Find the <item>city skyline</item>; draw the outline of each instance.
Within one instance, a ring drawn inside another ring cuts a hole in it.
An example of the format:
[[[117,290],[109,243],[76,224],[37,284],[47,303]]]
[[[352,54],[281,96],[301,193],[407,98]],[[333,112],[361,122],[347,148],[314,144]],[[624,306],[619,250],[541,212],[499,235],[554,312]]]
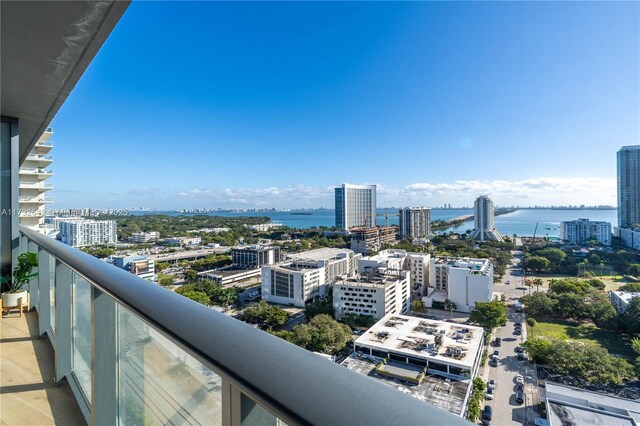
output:
[[[498,205],[616,204],[616,150],[640,141],[639,25],[638,3],[188,3],[133,3],[53,121],[55,149],[54,208],[85,206],[101,208],[143,205],[161,209],[274,207],[283,208],[330,206],[333,188],[343,182],[378,185],[379,205],[470,205],[479,194],[489,194]]]

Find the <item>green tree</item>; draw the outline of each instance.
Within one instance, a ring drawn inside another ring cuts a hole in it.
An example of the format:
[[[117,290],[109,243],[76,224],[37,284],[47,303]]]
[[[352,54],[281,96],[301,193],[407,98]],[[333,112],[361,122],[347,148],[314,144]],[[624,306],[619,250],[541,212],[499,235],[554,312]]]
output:
[[[173,285],[174,281],[174,277],[171,275],[160,275],[158,279],[158,284],[163,287],[167,287]]]
[[[640,276],[640,264],[636,263],[634,264],[630,264],[628,268],[627,269],[627,274],[631,276],[637,277]]]
[[[622,323],[623,323],[626,330],[630,333],[640,333],[640,296],[632,299],[628,304],[624,312],[621,316]]]
[[[444,302],[443,305],[444,309],[449,311],[450,312],[450,316],[452,319],[452,312],[457,309],[457,305],[454,302],[447,298]]]
[[[528,316],[540,319],[549,316],[553,313],[556,303],[555,299],[551,298],[547,293],[535,293],[531,295],[526,295],[521,298],[521,300],[525,306],[526,311]]]
[[[531,328],[532,334],[533,337],[533,330],[536,325],[537,325],[537,321],[533,318],[529,317],[531,318],[527,318],[527,325]]]
[[[492,301],[490,302],[476,302],[474,310],[470,313],[470,320],[486,328],[494,328],[501,325],[507,321],[505,305],[499,301]]]
[[[373,326],[377,321],[373,316],[355,314],[349,313],[351,314],[344,314],[340,322],[345,324],[351,328],[356,328],[360,327],[365,328],[369,328]]]
[[[293,329],[293,343],[306,349],[312,351],[327,353],[333,354],[342,350],[351,342],[351,329],[346,325],[338,322],[328,315],[324,314],[320,314],[313,317],[308,323],[295,326]]]
[[[592,254],[588,257],[588,262],[593,265],[599,265],[602,261],[602,260],[596,253]]]
[[[183,296],[202,304],[208,307],[211,303],[210,299],[207,295],[206,293],[198,291],[188,291],[181,294],[183,295]]]
[[[278,306],[270,305],[262,299],[256,304],[243,310],[243,316],[246,321],[252,323],[263,325],[269,328],[285,324],[289,317],[289,314]]]
[[[594,288],[598,289],[599,290],[604,290],[605,288],[605,283],[598,279],[593,278],[588,280],[587,279],[588,284]]]
[[[540,256],[525,256],[524,261],[524,265],[525,269],[530,270],[539,271],[545,270],[549,268],[550,262],[546,257]]]
[[[635,292],[640,292],[640,283],[629,283],[631,284],[626,284],[620,287],[619,289],[620,291]]]
[[[560,263],[566,258],[566,253],[562,250],[557,248],[549,247],[537,251],[535,255],[544,257],[552,263],[556,265]]]
[[[333,302],[331,298],[327,298],[325,299],[321,299],[305,305],[304,313],[308,321],[309,320],[316,316],[321,314],[325,314],[333,317],[334,313]]]
[[[197,280],[198,276],[198,272],[192,269],[186,269],[183,273],[184,277],[187,282],[193,282]]]
[[[416,299],[411,302],[411,311],[420,313],[424,313],[423,314],[427,312],[427,309],[424,303],[421,299]]]

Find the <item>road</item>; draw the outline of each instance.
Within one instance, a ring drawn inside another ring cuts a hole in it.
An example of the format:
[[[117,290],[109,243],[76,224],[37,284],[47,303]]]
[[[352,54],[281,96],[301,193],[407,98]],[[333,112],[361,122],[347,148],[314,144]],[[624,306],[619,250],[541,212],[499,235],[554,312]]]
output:
[[[498,367],[484,367],[489,370],[488,378],[496,381],[494,400],[485,402],[493,407],[492,424],[502,426],[533,424],[532,420],[535,415],[531,408],[537,401],[537,390],[535,382],[533,365],[525,361],[518,361],[515,349],[526,340],[526,334],[525,317],[523,313],[517,313],[512,307],[507,309],[507,326],[497,328],[494,336],[502,339],[501,347],[489,346],[489,355],[496,349],[500,352]],[[516,256],[501,282],[494,285],[494,291],[504,293],[508,301],[514,301],[527,292],[519,288],[524,288],[519,252],[513,252]],[[515,376],[521,373],[525,378],[525,392],[526,400],[524,404],[516,404],[516,387]],[[523,335],[513,335],[515,321],[523,324]]]

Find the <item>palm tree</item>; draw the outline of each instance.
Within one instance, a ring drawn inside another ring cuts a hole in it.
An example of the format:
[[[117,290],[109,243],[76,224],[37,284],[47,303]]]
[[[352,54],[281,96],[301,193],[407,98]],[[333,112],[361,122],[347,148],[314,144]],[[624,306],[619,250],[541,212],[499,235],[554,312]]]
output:
[[[539,292],[539,287],[543,285],[543,280],[541,278],[537,278],[535,279],[534,280],[534,284],[535,284],[537,289],[536,292]]]
[[[452,320],[452,311],[457,309],[457,308],[456,304],[449,299],[448,298],[444,301],[443,305],[445,310],[449,310],[450,312],[450,317]]]

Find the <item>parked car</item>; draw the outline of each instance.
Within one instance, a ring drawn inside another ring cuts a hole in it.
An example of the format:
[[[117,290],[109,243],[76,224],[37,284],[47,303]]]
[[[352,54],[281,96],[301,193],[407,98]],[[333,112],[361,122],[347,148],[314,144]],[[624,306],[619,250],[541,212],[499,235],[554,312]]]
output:
[[[496,347],[500,347],[501,345],[501,338],[497,337],[494,342],[494,346]]]
[[[523,390],[519,389],[516,394],[516,403],[521,404],[524,402],[524,397]]]
[[[489,387],[485,393],[485,399],[489,400],[493,400],[494,398],[494,389]]]
[[[490,379],[487,383],[487,388],[490,389],[494,389],[496,386],[496,381],[494,379]]]
[[[519,346],[518,346],[515,348],[515,352],[518,353],[519,353],[523,352],[523,348]]]
[[[494,350],[493,354],[492,355],[493,358],[495,358],[499,357],[499,352],[498,350]]]
[[[520,361],[525,360],[525,356],[524,356],[523,352],[519,352],[517,356],[517,359]]]
[[[498,359],[496,358],[492,358],[489,363],[490,363],[491,366],[496,367],[498,366]]]
[[[521,322],[517,322],[513,325],[516,327],[522,327],[522,323]]]
[[[482,416],[482,419],[490,421],[492,417],[492,410],[491,406],[485,405]]]
[[[524,377],[522,375],[518,374],[515,378],[517,384],[524,384]]]
[[[516,328],[514,331],[514,334],[517,335],[521,335],[522,333],[521,329]]]

